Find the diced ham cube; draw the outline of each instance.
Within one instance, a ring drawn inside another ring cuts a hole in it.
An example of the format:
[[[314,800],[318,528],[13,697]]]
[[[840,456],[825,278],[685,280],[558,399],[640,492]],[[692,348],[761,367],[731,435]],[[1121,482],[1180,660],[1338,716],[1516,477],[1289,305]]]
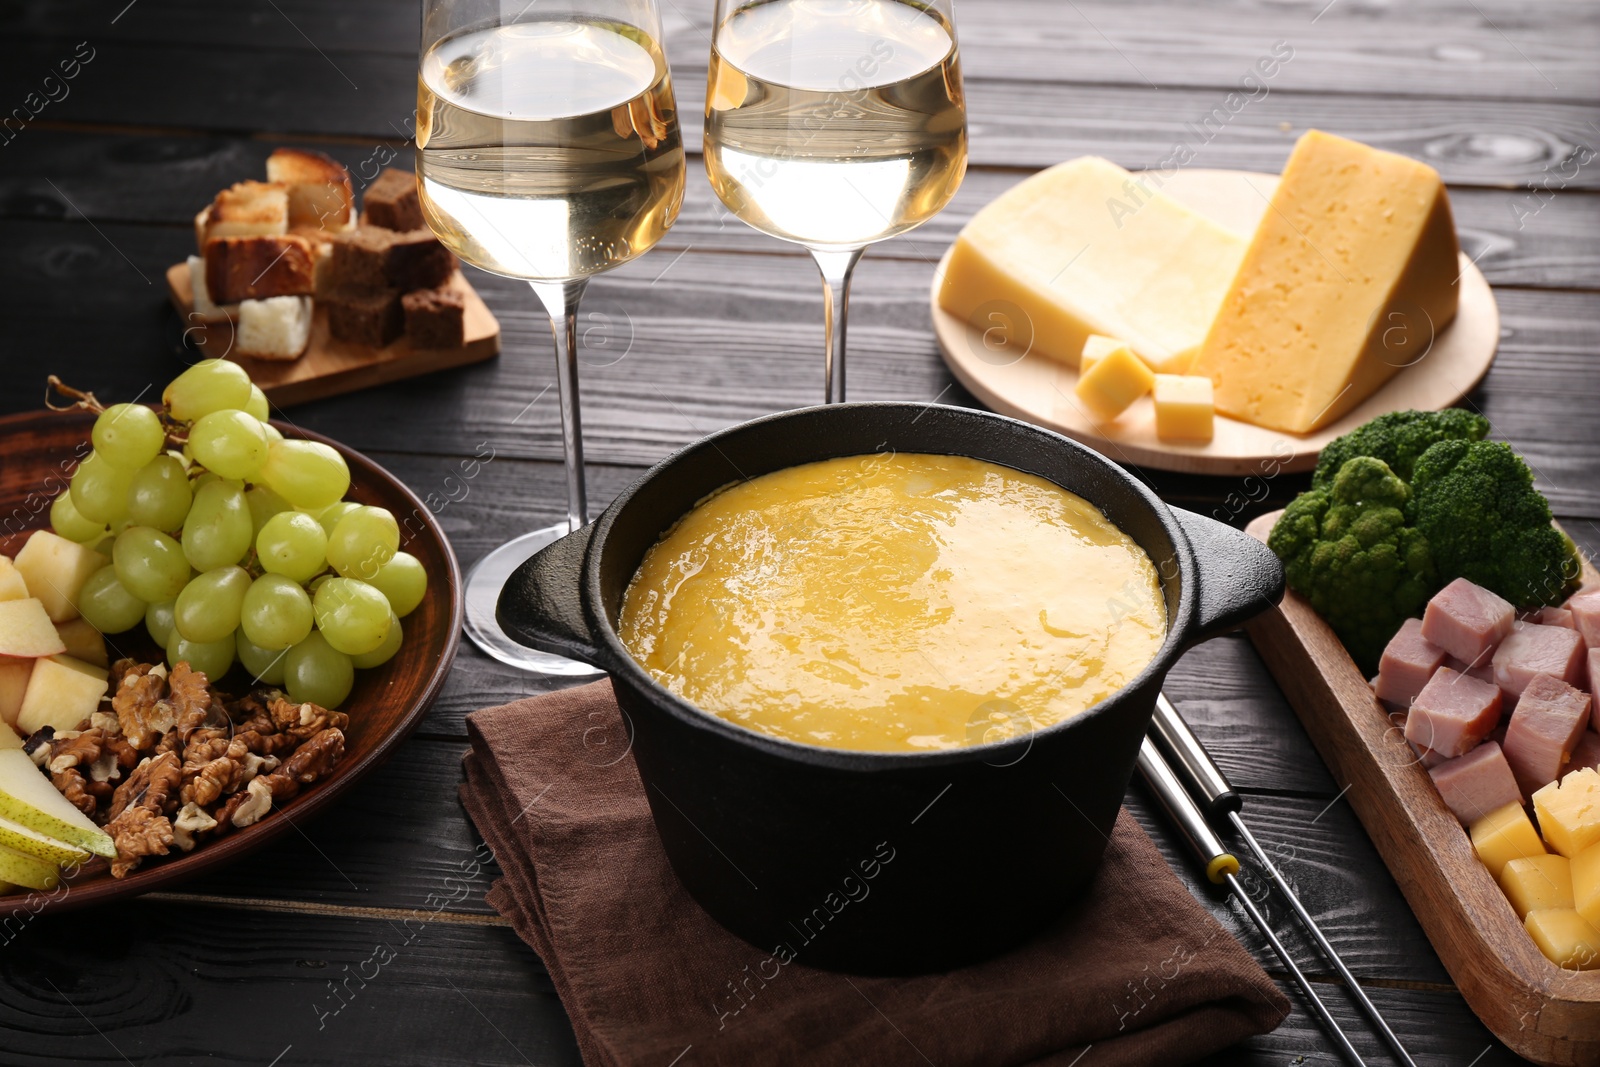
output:
[[[1591,698],[1562,679],[1548,674],[1538,674],[1528,683],[1510,718],[1504,748],[1505,756],[1524,795],[1530,795],[1559,777],[1589,723]]]
[[[1443,665],[1463,674],[1468,674],[1483,681],[1494,684],[1494,675],[1492,663],[1494,648],[1486,649],[1473,663],[1468,663],[1448,654]]]
[[[1576,629],[1572,613],[1569,609],[1561,607],[1554,607],[1546,606],[1528,612],[1520,613],[1518,617],[1523,620],[1543,625],[1557,626],[1569,629]]]
[[[1376,695],[1380,700],[1400,708],[1407,708],[1445,659],[1446,652],[1421,636],[1422,623],[1420,619],[1408,618],[1387,645],[1380,661],[1380,667],[1375,686]]]
[[[1565,605],[1572,617],[1574,625],[1590,648],[1600,648],[1600,589],[1581,592],[1569,599]]]
[[[1458,578],[1446,586],[1430,600],[1425,610],[1421,634],[1429,641],[1463,662],[1472,663],[1484,652],[1500,642],[1510,633],[1515,615],[1512,605],[1498,595],[1463,578]]]
[[[1451,758],[1408,740],[1408,744],[1417,758],[1416,762],[1425,769],[1430,770],[1449,760]]]
[[[1600,680],[1600,647],[1595,647],[1587,650],[1587,663],[1583,683],[1592,694]],[[1591,729],[1600,731],[1600,723],[1591,715]]]
[[[1496,648],[1492,661],[1495,681],[1504,692],[1509,703],[1514,704],[1534,677],[1541,674],[1552,675],[1569,685],[1579,680],[1585,652],[1582,640],[1576,631],[1559,627],[1516,621],[1511,632]]]
[[[1600,734],[1591,729],[1583,734],[1574,748],[1569,762],[1563,771],[1568,772],[1585,767],[1600,770]],[[1595,718],[1591,707],[1591,727]]]
[[[1407,740],[1447,757],[1463,756],[1493,730],[1499,722],[1503,698],[1499,687],[1442,666],[1412,702],[1405,729]]]
[[[1465,754],[1430,769],[1429,774],[1447,806],[1465,825],[1474,822],[1490,812],[1509,804],[1521,801],[1522,796],[1512,771],[1499,745],[1488,740]]]

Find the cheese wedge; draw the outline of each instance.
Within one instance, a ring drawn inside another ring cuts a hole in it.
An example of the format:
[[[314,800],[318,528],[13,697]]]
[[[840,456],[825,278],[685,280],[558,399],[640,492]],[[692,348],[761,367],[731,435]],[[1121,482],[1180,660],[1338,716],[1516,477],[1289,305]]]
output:
[[[1459,285],[1458,247],[1448,197],[1436,171],[1421,163],[1314,130],[1299,139],[1191,372],[1212,377],[1218,412],[1271,429],[1303,434],[1331,422],[1362,402],[1400,370],[1426,356],[1434,338],[1456,315]]]
[[[1000,309],[1009,321],[1020,311],[1030,326],[1034,350],[1074,367],[1090,334],[1122,339],[1154,370],[1184,372],[1173,360],[1187,360],[1202,342],[1247,246],[1244,238],[1160,193],[1158,174],[1132,174],[1101,158],[1083,157],[1034,174],[987,205],[965,226],[948,259],[938,298],[942,308],[987,331],[997,323],[991,314]]]

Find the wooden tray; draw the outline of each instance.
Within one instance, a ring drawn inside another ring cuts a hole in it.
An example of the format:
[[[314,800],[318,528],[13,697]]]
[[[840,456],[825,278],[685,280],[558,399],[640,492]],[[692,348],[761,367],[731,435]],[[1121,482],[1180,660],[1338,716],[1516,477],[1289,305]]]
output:
[[[306,353],[294,361],[275,361],[241,358],[231,354],[235,331],[232,323],[203,324],[194,315],[189,267],[186,262],[171,266],[166,274],[170,298],[185,327],[185,337],[203,356],[236,359],[275,406],[283,407],[486,360],[499,353],[500,327],[493,314],[458,270],[447,284],[463,293],[466,301],[464,321],[465,344],[457,349],[416,349],[406,336],[381,349],[339,341],[330,337],[325,309],[314,304],[312,331]]]
[[[1370,690],[1366,680],[1329,627],[1301,598],[1289,591],[1280,606],[1248,622],[1245,628],[1337,782],[1347,787],[1347,797],[1465,999],[1484,1024],[1513,1051],[1542,1065],[1600,1065],[1600,972],[1563,970],[1540,953],[1489,871],[1477,859],[1464,828],[1444,804],[1426,773]],[[1247,531],[1264,542],[1280,511],[1255,520]],[[1584,581],[1600,581],[1600,574],[1586,561]]]
[[[330,774],[252,826],[198,846],[191,852],[150,859],[125,879],[112,879],[106,860],[95,858],[54,891],[0,894],[0,925],[46,911],[65,911],[140,894],[213,871],[296,827],[330,806],[336,797],[379,766],[417,725],[443,685],[458,647],[463,611],[459,569],[448,540],[431,511],[402,483],[369,459],[318,434],[279,421],[273,424],[285,435],[329,443],[343,454],[352,475],[348,498],[390,509],[402,526],[402,548],[420,558],[430,579],[424,602],[402,621],[405,643],[395,657],[381,667],[357,672],[355,688],[341,709],[349,713],[345,755]],[[7,460],[0,467],[0,553],[13,556],[32,530],[47,527],[49,502],[65,487],[75,449],[88,440],[94,417],[85,413],[60,414],[47,411],[0,418],[0,448]],[[152,658],[160,653],[141,625],[128,633],[107,637],[109,654]],[[249,681],[235,670],[220,682],[229,692],[243,692]]]
[[[945,362],[966,388],[994,410],[1056,430],[1096,449],[1114,461],[1173,471],[1224,475],[1311,469],[1325,443],[1380,414],[1407,408],[1431,410],[1452,406],[1481,380],[1493,360],[1499,337],[1499,316],[1492,293],[1481,273],[1463,254],[1459,315],[1433,341],[1426,353],[1341,419],[1309,435],[1293,435],[1217,416],[1214,439],[1208,443],[1163,442],[1156,437],[1152,401],[1143,398],[1111,424],[1095,424],[1075,401],[1076,370],[1036,352],[1013,362],[986,348],[982,332],[938,306],[937,293],[949,252],[935,273],[930,302],[933,324]],[[1253,233],[1277,183],[1277,176],[1240,171],[1194,169],[1177,171],[1162,188],[1170,196],[1237,232]]]

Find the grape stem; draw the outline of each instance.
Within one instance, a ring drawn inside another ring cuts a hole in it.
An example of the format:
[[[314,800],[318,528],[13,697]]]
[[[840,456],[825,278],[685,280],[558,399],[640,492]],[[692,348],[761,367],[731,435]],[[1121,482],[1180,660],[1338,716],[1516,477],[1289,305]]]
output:
[[[107,409],[92,392],[80,390],[66,384],[55,374],[49,374],[44,404],[51,411],[66,413],[82,410],[98,415]],[[161,405],[153,407],[166,430],[168,444],[180,450],[187,444],[187,425],[171,419]],[[69,399],[68,403],[56,402],[56,394]]]

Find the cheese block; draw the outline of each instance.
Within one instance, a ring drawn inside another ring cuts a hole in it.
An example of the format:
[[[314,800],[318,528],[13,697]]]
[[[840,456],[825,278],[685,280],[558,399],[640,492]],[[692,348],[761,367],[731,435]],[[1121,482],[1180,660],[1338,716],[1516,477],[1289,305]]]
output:
[[[1212,377],[1218,412],[1270,429],[1304,434],[1329,423],[1361,403],[1400,370],[1426,356],[1435,337],[1456,315],[1459,286],[1458,248],[1448,197],[1436,170],[1412,160],[1314,130],[1299,139],[1191,372]]]
[[[1020,313],[1031,328],[1032,349],[1074,367],[1090,334],[1123,339],[1154,371],[1183,370],[1171,361],[1186,360],[1204,338],[1246,248],[1244,238],[1160,193],[1158,173],[1134,175],[1103,159],[1084,156],[1033,175],[988,204],[965,226],[948,259],[938,296],[942,308],[984,330],[995,327],[997,310],[1009,322]]]

